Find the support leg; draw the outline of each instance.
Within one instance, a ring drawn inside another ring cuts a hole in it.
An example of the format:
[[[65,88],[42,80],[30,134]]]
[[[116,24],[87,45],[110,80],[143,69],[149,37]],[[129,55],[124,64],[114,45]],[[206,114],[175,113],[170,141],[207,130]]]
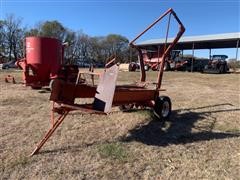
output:
[[[63,121],[69,112],[70,111],[63,111],[65,112],[61,115],[60,116],[57,121],[55,121],[52,128],[48,131],[44,137],[38,144],[34,150],[31,154],[30,156],[32,156],[37,153],[38,153],[38,152],[47,141],[51,136],[57,128]]]

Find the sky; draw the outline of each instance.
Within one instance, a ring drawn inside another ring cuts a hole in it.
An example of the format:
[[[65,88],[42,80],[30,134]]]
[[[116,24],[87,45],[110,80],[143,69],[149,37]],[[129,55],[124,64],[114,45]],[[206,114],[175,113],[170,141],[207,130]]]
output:
[[[15,16],[23,18],[23,24],[30,28],[35,26],[39,22],[49,20],[57,20],[70,29],[77,31],[81,31],[91,36],[104,36],[111,33],[120,34],[131,40],[139,33],[143,30],[165,11],[169,8],[173,8],[183,23],[186,28],[185,36],[236,32],[240,32],[240,0],[127,0],[74,0],[0,0],[0,17],[1,19],[5,18],[7,14],[15,14]],[[164,22],[148,33],[142,40],[153,38],[161,38],[161,34],[165,29]],[[212,54],[226,54],[234,58],[236,53],[236,49],[221,49],[219,50],[212,50]],[[204,50],[202,51],[196,51],[194,55],[207,57],[208,50]],[[171,27],[173,30],[170,34],[171,37],[177,29],[173,22]]]

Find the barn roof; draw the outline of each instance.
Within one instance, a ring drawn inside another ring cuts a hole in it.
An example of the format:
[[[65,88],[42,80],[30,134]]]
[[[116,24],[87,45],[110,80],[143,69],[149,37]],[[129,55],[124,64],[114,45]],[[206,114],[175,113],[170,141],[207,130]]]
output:
[[[179,41],[175,47],[174,49],[184,50],[185,49],[192,49],[194,42],[194,49],[206,49],[225,48],[236,48],[237,44],[238,43],[236,42],[240,40],[240,32],[235,32],[235,33],[215,34],[210,35],[190,36],[183,36]],[[151,39],[149,40],[143,41],[136,44],[138,46],[147,48],[153,46],[161,45],[165,44],[165,39]],[[172,42],[174,38],[168,38],[168,43]]]

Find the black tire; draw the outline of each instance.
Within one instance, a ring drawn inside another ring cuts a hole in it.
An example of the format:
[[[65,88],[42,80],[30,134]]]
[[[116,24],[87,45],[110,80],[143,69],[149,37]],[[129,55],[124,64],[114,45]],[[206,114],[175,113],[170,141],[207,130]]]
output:
[[[149,65],[145,64],[147,65],[144,65],[144,69],[145,71],[149,71],[150,67],[149,69]]]
[[[132,63],[130,63],[128,68],[130,73],[131,72],[132,72],[136,71],[137,67],[136,64]]]
[[[53,84],[55,79],[51,79],[49,83],[49,88],[50,92],[51,92],[53,88]]]
[[[126,104],[128,105],[123,105],[119,106],[119,109],[124,112],[126,112],[132,110],[134,106],[134,104]]]
[[[224,65],[224,72],[222,73],[227,73],[228,71],[228,66],[226,65]]]
[[[225,73],[224,72],[224,65],[220,65],[219,70],[219,74]]]
[[[155,101],[155,105],[153,109],[154,114],[157,118],[157,119],[161,120],[165,120],[169,119],[169,118],[171,114],[171,101],[169,97],[165,96],[162,96],[158,97]]]
[[[5,67],[1,69],[7,69],[11,68],[7,65],[5,66],[3,66]]]

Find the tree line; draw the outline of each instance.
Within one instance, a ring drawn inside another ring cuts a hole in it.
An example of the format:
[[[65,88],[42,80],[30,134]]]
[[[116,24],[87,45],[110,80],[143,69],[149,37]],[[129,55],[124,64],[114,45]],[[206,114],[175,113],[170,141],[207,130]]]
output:
[[[137,58],[135,51],[128,46],[129,40],[125,37],[121,35],[117,34],[110,34],[106,36],[96,37],[92,37],[80,31],[73,31],[62,24],[58,21],[46,21],[38,23],[34,28],[27,28],[23,26],[22,19],[18,18],[13,15],[8,15],[4,20],[0,20],[0,56],[5,57],[5,61],[15,61],[19,59],[24,57],[24,41],[25,37],[32,36],[40,36],[56,38],[63,42],[68,44],[67,48],[65,48],[65,58],[68,63],[72,64],[76,64],[81,62],[96,63],[104,63],[112,56],[116,57],[119,62],[129,62],[130,58]]]

